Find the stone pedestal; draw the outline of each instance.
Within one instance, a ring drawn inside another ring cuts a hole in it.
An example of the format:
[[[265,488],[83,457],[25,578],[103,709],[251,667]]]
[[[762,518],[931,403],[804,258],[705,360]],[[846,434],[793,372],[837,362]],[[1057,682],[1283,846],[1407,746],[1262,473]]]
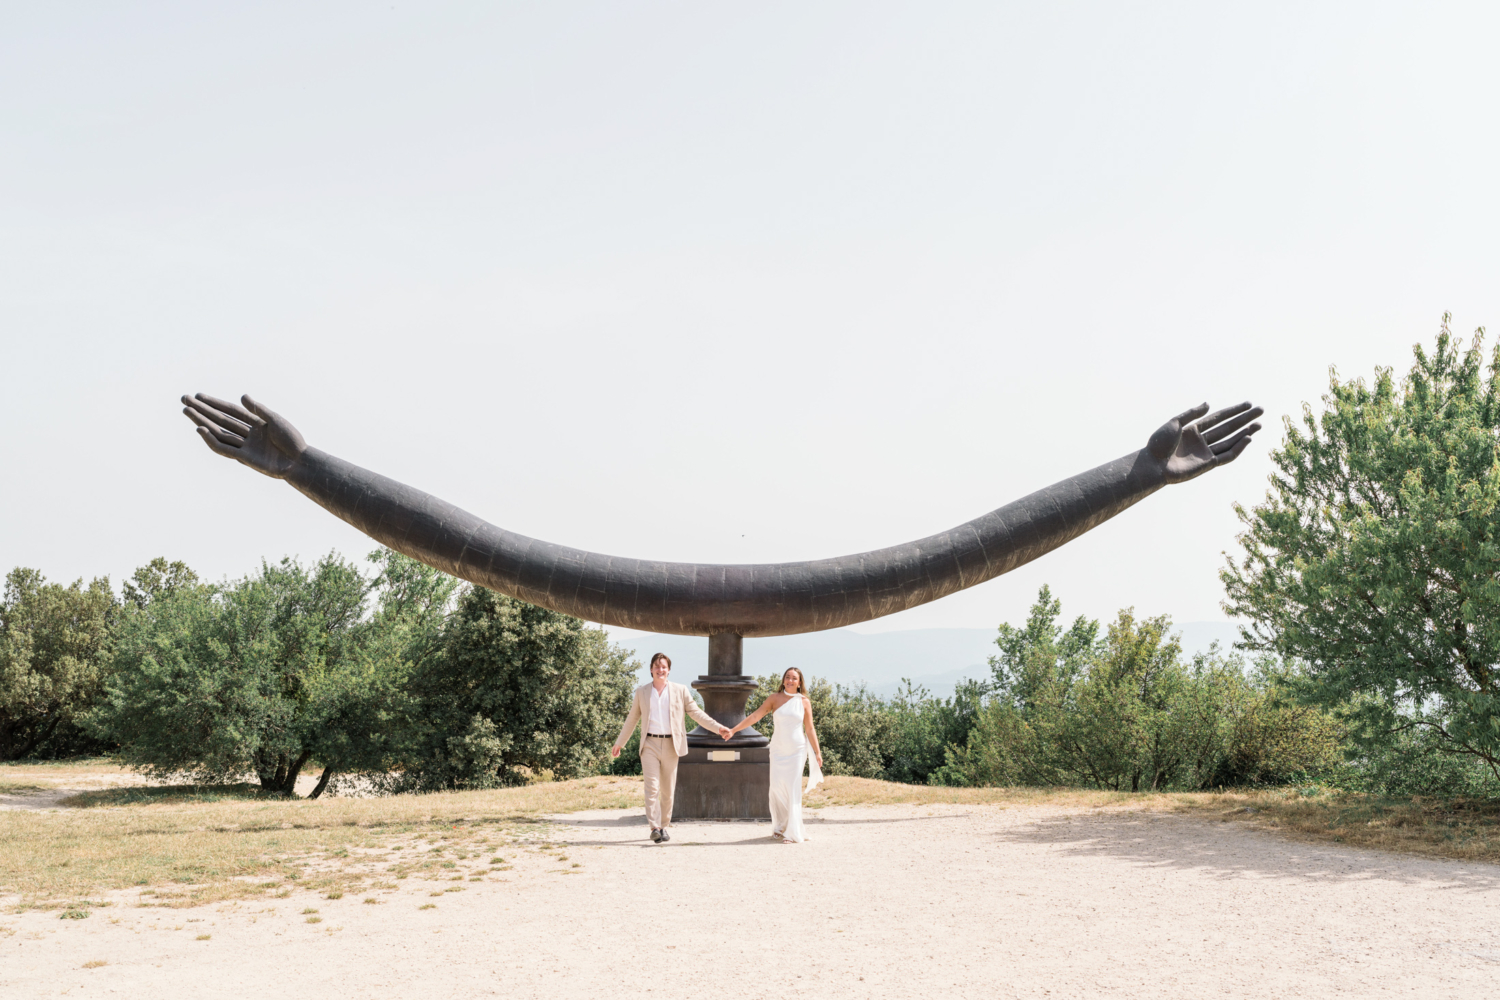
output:
[[[748,819],[769,818],[769,740],[752,727],[741,731],[727,743],[717,733],[700,727],[688,735],[689,754],[679,760],[673,819]],[[732,632],[709,636],[709,671],[691,685],[703,698],[705,711],[720,723],[732,727],[745,719],[747,698],[756,686],[754,679],[743,676],[742,637]]]
[[[675,820],[698,819],[769,819],[769,746],[742,748],[738,750],[696,746],[690,746],[688,754],[679,760],[673,815]],[[720,759],[709,759],[710,752]]]

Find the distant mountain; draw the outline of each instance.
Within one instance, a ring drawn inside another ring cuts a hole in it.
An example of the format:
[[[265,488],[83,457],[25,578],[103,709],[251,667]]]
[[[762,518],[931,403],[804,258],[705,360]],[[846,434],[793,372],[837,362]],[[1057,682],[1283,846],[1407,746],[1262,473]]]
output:
[[[813,676],[846,685],[864,683],[876,694],[891,695],[904,677],[927,688],[934,695],[948,696],[960,680],[989,677],[988,657],[995,653],[996,629],[930,629],[869,633],[837,629],[821,632],[747,640],[744,647],[745,673],[753,675],[778,674],[794,666]],[[665,652],[673,661],[673,676],[680,682],[690,682],[707,670],[707,639],[699,637],[654,634],[621,629],[609,629],[611,640],[635,651],[643,667],[655,652]],[[1234,623],[1209,621],[1176,624],[1186,656],[1208,649],[1215,641],[1226,652],[1239,637]]]

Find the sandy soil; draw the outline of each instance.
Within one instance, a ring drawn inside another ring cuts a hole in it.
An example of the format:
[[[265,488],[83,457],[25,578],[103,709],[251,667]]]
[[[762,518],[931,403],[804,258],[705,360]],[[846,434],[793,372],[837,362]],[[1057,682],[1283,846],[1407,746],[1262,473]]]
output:
[[[1483,997],[1500,993],[1500,868],[1410,858],[1290,841],[1227,824],[1131,812],[1028,808],[891,806],[821,809],[807,845],[775,845],[764,824],[681,823],[670,846],[650,845],[639,812],[598,812],[556,817],[552,840],[568,844],[569,863],[530,855],[512,871],[434,898],[424,883],[378,893],[379,903],[300,897],[181,910],[136,908],[129,893],[82,921],[36,912],[0,916],[0,997],[589,997],[710,991],[724,996],[897,997],[944,994],[959,997]],[[324,923],[309,925],[301,910],[316,906]]]

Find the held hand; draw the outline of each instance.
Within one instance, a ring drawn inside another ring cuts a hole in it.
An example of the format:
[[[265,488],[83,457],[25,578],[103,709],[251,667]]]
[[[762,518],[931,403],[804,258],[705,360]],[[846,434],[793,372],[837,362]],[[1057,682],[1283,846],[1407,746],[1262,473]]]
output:
[[[1251,423],[1265,411],[1246,402],[1209,413],[1207,402],[1175,416],[1152,434],[1147,447],[1150,454],[1161,463],[1166,482],[1170,484],[1184,482],[1236,459],[1248,446],[1252,435],[1262,427],[1259,423]]]
[[[613,758],[619,758],[622,749],[617,745],[615,745],[610,747],[610,756]]]
[[[732,737],[735,731],[725,726],[721,725],[719,728],[719,733],[724,740],[727,741]]]
[[[278,479],[285,478],[300,459],[307,446],[301,435],[291,423],[246,395],[242,397],[243,406],[199,393],[194,396],[183,396],[184,413],[197,427],[206,444],[216,453],[236,460],[263,474]]]

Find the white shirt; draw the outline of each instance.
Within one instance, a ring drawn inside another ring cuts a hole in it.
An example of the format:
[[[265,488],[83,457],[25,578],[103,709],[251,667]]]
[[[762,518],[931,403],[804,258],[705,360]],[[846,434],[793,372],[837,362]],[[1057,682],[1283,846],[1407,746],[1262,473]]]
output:
[[[670,683],[662,688],[658,693],[653,684],[650,699],[650,711],[647,722],[647,735],[672,736],[670,709]]]

